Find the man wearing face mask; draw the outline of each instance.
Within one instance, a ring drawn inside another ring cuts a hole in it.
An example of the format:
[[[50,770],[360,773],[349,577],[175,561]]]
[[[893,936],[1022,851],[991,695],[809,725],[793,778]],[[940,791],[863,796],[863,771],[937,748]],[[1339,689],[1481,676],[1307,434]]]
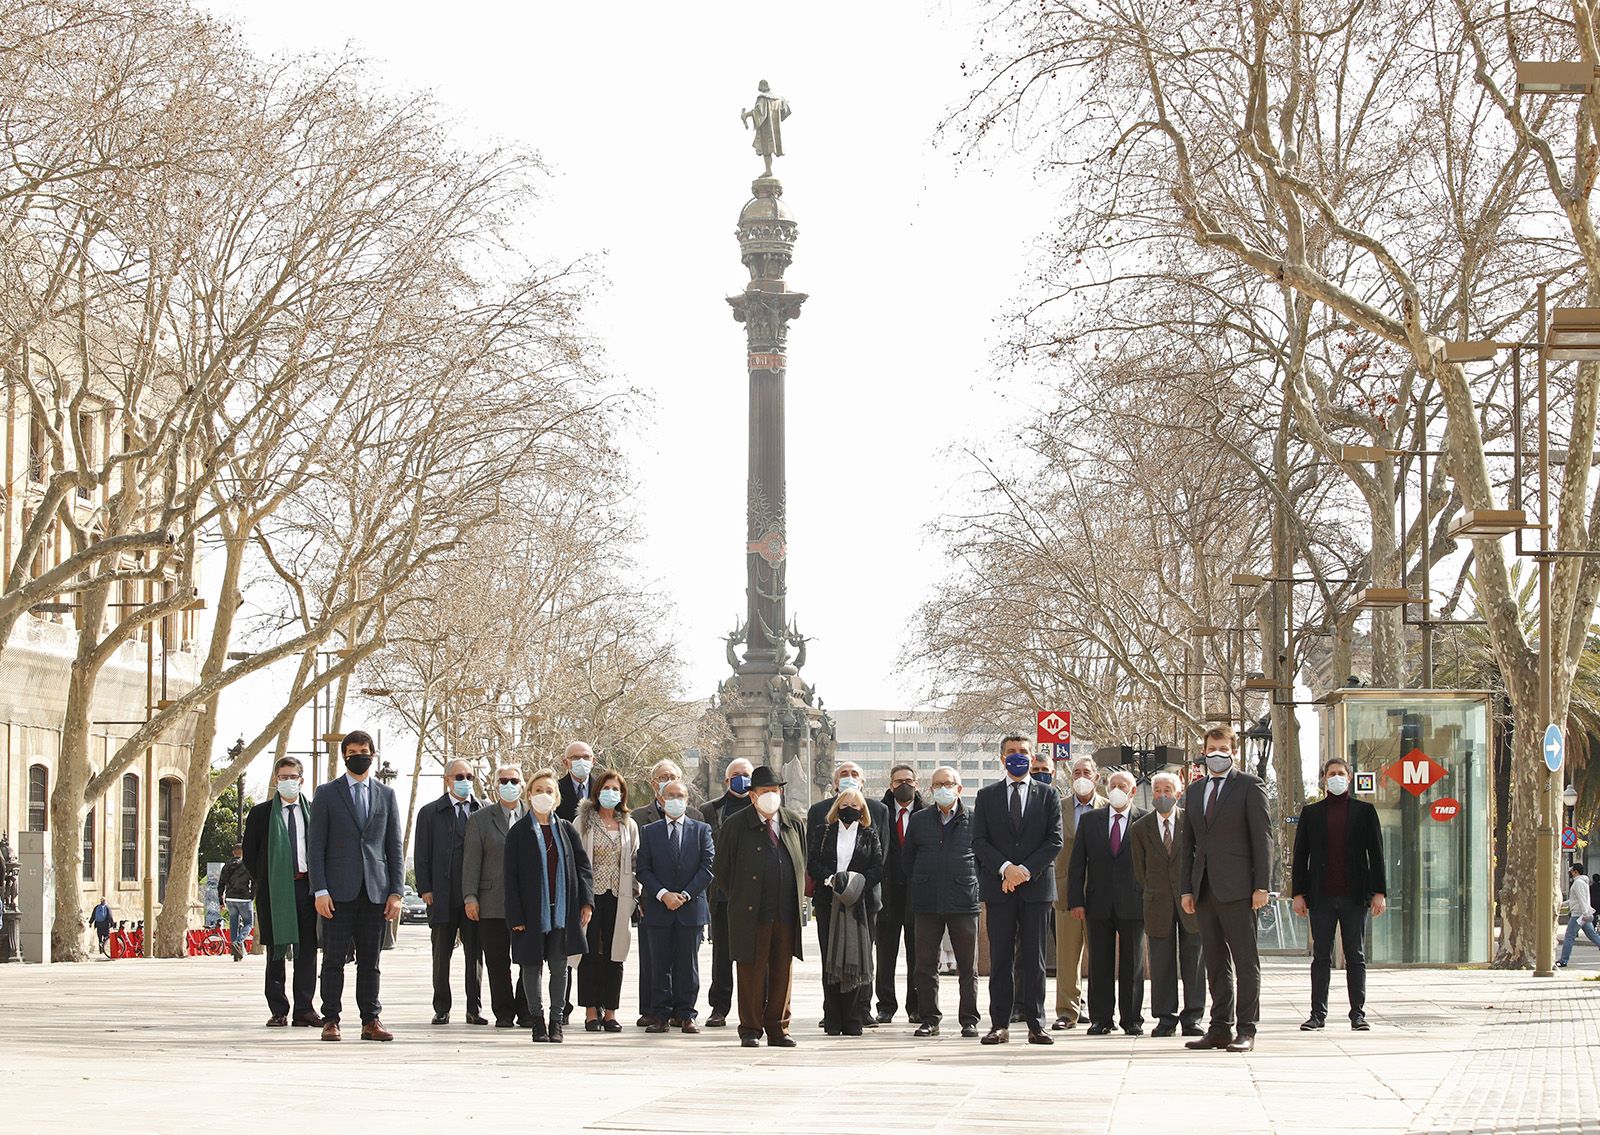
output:
[[[732,958],[728,946],[727,898],[713,886],[708,896],[710,907],[710,930],[712,945],[712,976],[708,994],[708,1016],[705,1023],[707,1027],[724,1027],[732,1004],[734,986]],[[711,830],[714,845],[720,844],[722,825],[737,812],[750,806],[749,792],[752,770],[751,762],[743,758],[737,758],[729,763],[725,771],[723,795],[703,808],[704,820]]]
[[[652,798],[647,804],[630,812],[636,827],[642,833],[646,827],[664,817],[662,791],[667,784],[675,782],[686,785],[681,768],[672,760],[660,760],[650,770]],[[651,973],[658,967],[653,967],[650,954],[653,944],[649,936],[641,933],[638,937],[639,959],[638,987],[641,1015],[635,1023],[637,1027],[648,1029],[655,1021],[646,1009],[655,999],[649,983]],[[686,802],[685,816],[700,822],[705,821],[702,812]],[[673,1026],[681,1025],[682,1021],[667,1022]]]
[[[1367,912],[1380,917],[1386,908],[1386,882],[1381,827],[1376,809],[1371,803],[1350,797],[1349,765],[1341,758],[1331,758],[1322,767],[1325,797],[1304,807],[1296,824],[1291,877],[1294,914],[1309,918],[1313,950],[1311,966],[1311,1013],[1301,1028],[1308,1031],[1326,1027],[1334,936],[1336,929],[1343,943],[1351,1028],[1363,1032],[1369,1028],[1364,1012],[1366,971],[1364,945]]]
[[[827,816],[834,802],[833,796],[846,789],[854,789],[866,795],[864,778],[860,765],[848,760],[837,763],[834,773],[834,795],[810,805],[805,820],[808,864],[815,853],[815,844],[820,841],[828,826]],[[819,952],[825,955],[827,944],[823,936],[823,905],[833,903],[832,894],[808,876],[807,891],[812,897],[812,911],[819,938]],[[865,900],[869,928],[874,935],[882,899],[882,883],[869,887]],[[863,1026],[867,1028],[879,1027],[871,1005],[873,988],[869,984],[859,988]],[[873,827],[881,833],[888,827],[888,810],[882,802],[868,798],[866,802]]]
[[[311,815],[305,800],[301,798],[302,766],[297,758],[284,756],[273,765],[271,798],[252,807],[247,815],[243,837],[244,864],[258,882],[255,895],[258,940],[266,951],[265,994],[270,1013],[267,1027],[322,1027],[323,1021],[313,1008],[317,973],[317,918],[309,883],[308,837]],[[285,988],[287,954],[294,952],[292,1005]]]
[[[772,1047],[793,1047],[796,1043],[789,1032],[792,961],[803,954],[799,925],[806,873],[807,848],[802,818],[782,808],[782,781],[770,766],[762,766],[754,770],[750,790],[752,806],[729,816],[722,826],[723,838],[715,853],[714,883],[728,898],[729,948],[738,970],[739,1036],[744,1047],[758,1047],[763,1032]]]
[[[1178,775],[1165,771],[1156,773],[1151,782],[1153,810],[1134,824],[1132,830],[1135,881],[1143,896],[1144,927],[1148,945],[1152,1012],[1158,1021],[1151,1035],[1170,1038],[1181,1028],[1184,1036],[1203,1035],[1199,1022],[1205,1006],[1204,981],[1198,924],[1194,915],[1182,911],[1179,900],[1183,887],[1178,855],[1188,814],[1178,805],[1182,787]],[[1181,1014],[1178,1007],[1180,976],[1183,998]]]
[[[488,978],[491,1008],[497,1028],[510,1028],[529,1019],[520,978],[514,989],[510,972],[510,931],[505,919],[504,848],[508,831],[525,814],[522,771],[519,765],[509,764],[496,769],[496,805],[478,809],[467,822],[462,853],[462,886],[465,918],[478,927],[478,938]]]
[[[345,735],[340,743],[347,776],[324,785],[313,801],[308,845],[309,879],[321,925],[323,956],[321,982],[324,1041],[341,1041],[340,1022],[346,963],[353,947],[357,965],[356,997],[362,1022],[361,1039],[388,1042],[394,1037],[381,1023],[379,962],[385,923],[399,917],[404,883],[400,813],[391,788],[370,778],[375,749],[370,735],[358,729]]]
[[[1187,1048],[1249,1052],[1254,1048],[1260,1011],[1260,972],[1255,913],[1268,902],[1271,843],[1265,793],[1260,779],[1234,768],[1235,736],[1230,726],[1222,725],[1210,728],[1203,739],[1208,776],[1190,786],[1183,799],[1189,822],[1183,831],[1179,856],[1183,893],[1180,900],[1184,913],[1197,914],[1212,1004],[1209,1028],[1203,1036],[1186,1043]]]
[[[921,1021],[915,1037],[939,1036],[942,1015],[938,1003],[938,972],[943,935],[949,933],[956,962],[959,995],[958,1010],[962,1037],[978,1036],[976,964],[979,900],[978,864],[971,846],[972,820],[961,800],[962,782],[956,769],[945,765],[934,771],[931,782],[934,807],[923,809],[911,818],[903,851],[908,882],[908,901],[916,927],[916,954],[914,967]]]
[[[1020,998],[1026,1009],[1029,1044],[1050,1045],[1054,1040],[1043,1028],[1047,915],[1055,896],[1054,862],[1062,847],[1061,814],[1054,790],[1029,778],[1029,742],[1018,734],[1003,738],[1000,751],[1006,779],[979,790],[973,811],[973,849],[979,864],[980,895],[985,905],[990,957],[990,1029],[981,1042],[989,1045],[1007,1043],[1014,996]]]
[[[571,822],[575,820],[579,803],[592,795],[591,775],[594,765],[594,755],[590,744],[580,741],[573,741],[565,748],[564,761],[567,774],[559,781],[559,803],[556,813],[558,818]]]
[[[1111,774],[1108,784],[1108,808],[1092,813],[1079,828],[1068,870],[1069,914],[1075,920],[1085,922],[1090,956],[1089,993],[1090,1036],[1106,1035],[1112,1031],[1114,1010],[1118,1013],[1120,1027],[1127,1036],[1143,1035],[1144,974],[1142,965],[1143,903],[1134,874],[1131,828],[1144,814],[1131,803],[1136,780],[1131,772],[1120,769]]]
[[[641,1007],[652,1022],[647,1031],[662,1034],[675,1019],[684,1033],[693,1034],[700,1031],[694,1021],[700,986],[698,961],[700,940],[711,915],[705,896],[713,875],[714,847],[709,825],[688,816],[687,787],[675,779],[659,787],[663,818],[641,829],[636,872],[643,894],[642,940],[650,940],[646,975],[649,1000],[641,1001]]]
[[[476,1025],[488,1024],[481,1014],[481,953],[478,921],[466,917],[464,904],[463,853],[467,825],[480,806],[474,794],[474,778],[468,762],[458,759],[449,763],[444,771],[444,794],[418,811],[414,863],[417,889],[428,908],[433,968],[433,1025],[447,1025],[452,1002],[450,983],[451,962],[457,936],[461,940],[465,966],[466,1022]]]
[[[906,983],[905,1004],[909,1021],[916,1024],[920,1021],[918,997],[913,978],[915,951],[915,920],[908,904],[908,881],[903,851],[910,818],[924,806],[917,787],[915,769],[902,763],[890,770],[890,787],[881,801],[888,814],[887,827],[877,829],[884,856],[882,891],[883,901],[875,930],[877,1021],[889,1024],[896,1011],[896,963],[902,936],[906,944]]]
[[[1086,755],[1073,758],[1068,765],[1070,775],[1069,792],[1063,796],[1061,803],[1063,849],[1055,863],[1056,889],[1056,979],[1054,1032],[1074,1028],[1084,1014],[1081,986],[1085,949],[1085,923],[1067,916],[1067,873],[1080,820],[1091,812],[1107,806],[1107,798],[1097,791],[1098,769],[1092,757]]]

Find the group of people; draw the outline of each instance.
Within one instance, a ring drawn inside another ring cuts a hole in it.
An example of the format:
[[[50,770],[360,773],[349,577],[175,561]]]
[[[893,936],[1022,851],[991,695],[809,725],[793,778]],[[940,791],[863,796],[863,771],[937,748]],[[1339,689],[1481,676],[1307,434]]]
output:
[[[614,1032],[628,958],[637,957],[640,1025],[649,1033],[700,1032],[700,945],[709,931],[713,955],[705,1027],[723,1027],[734,1014],[741,1044],[791,1047],[792,961],[803,956],[804,905],[810,901],[823,973],[823,1031],[847,1037],[892,1022],[902,1003],[895,969],[905,948],[904,1007],[917,1037],[939,1036],[941,955],[954,954],[960,1035],[979,1037],[978,943],[985,936],[989,963],[986,1045],[1007,1044],[1014,1023],[1040,1046],[1086,1021],[1088,1034],[1143,1034],[1147,952],[1154,1036],[1185,1035],[1189,1048],[1252,1051],[1261,1008],[1255,913],[1267,902],[1271,843],[1263,784],[1236,766],[1234,733],[1222,725],[1209,731],[1193,782],[1166,771],[1153,777],[1149,811],[1136,807],[1134,775],[1115,769],[1103,783],[1092,757],[1073,758],[1064,792],[1025,737],[1006,736],[999,751],[1003,777],[968,796],[958,769],[936,768],[924,800],[913,766],[897,765],[881,798],[869,796],[858,764],[838,764],[832,794],[801,815],[783,805],[784,782],[774,768],[731,761],[718,797],[694,808],[680,769],[668,760],[651,769],[652,799],[633,809],[622,774],[598,767],[587,743],[569,744],[560,769],[497,768],[492,802],[479,801],[473,770],[461,760],[445,768],[443,793],[417,814],[415,876],[431,930],[434,1025],[450,1023],[455,944],[465,956],[465,1021],[485,1026],[482,974],[495,1026],[525,1029],[535,1042],[562,1042],[577,1000],[585,1032]],[[339,1041],[345,968],[353,955],[362,1039],[392,1040],[380,1017],[379,958],[386,922],[397,915],[403,891],[400,812],[392,790],[371,780],[372,739],[358,730],[340,742],[346,773],[305,802],[300,762],[285,756],[274,765],[272,798],[249,811],[242,848],[267,961],[268,1025],[318,1027],[324,1040]],[[1350,796],[1350,768],[1335,758],[1321,770],[1326,795],[1303,810],[1296,831],[1292,877],[1294,911],[1311,919],[1311,1030],[1326,1025],[1334,936],[1343,940],[1352,1027],[1364,1030],[1365,918],[1384,912],[1383,846],[1375,808]],[[1046,1017],[1046,950],[1054,924],[1057,981],[1054,1020]],[[313,1006],[321,946],[321,1007]]]

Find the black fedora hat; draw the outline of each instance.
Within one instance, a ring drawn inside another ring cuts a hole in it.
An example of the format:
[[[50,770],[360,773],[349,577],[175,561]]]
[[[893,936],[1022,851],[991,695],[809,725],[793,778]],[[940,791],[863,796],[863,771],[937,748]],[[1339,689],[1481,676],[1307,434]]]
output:
[[[769,766],[762,765],[756,768],[753,773],[750,786],[752,790],[761,788],[780,787],[786,784],[786,781],[779,779],[776,770]]]

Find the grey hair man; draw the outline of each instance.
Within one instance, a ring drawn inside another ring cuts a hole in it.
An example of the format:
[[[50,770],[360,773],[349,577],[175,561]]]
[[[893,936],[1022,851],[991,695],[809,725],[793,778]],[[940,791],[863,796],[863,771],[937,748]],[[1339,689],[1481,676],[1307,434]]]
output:
[[[1080,819],[1096,809],[1106,807],[1106,797],[1098,791],[1098,769],[1092,756],[1082,755],[1072,759],[1068,766],[1069,778],[1061,800],[1062,814],[1063,849],[1055,864],[1056,880],[1056,970],[1055,1017],[1052,1032],[1075,1028],[1083,1015],[1082,982],[1085,966],[1085,928],[1083,922],[1067,917],[1067,871]]]
[[[1205,1009],[1205,979],[1197,918],[1183,910],[1179,901],[1182,890],[1179,851],[1188,817],[1181,806],[1183,783],[1178,775],[1165,771],[1156,773],[1151,782],[1152,810],[1132,826],[1132,844],[1135,880],[1142,891],[1151,985],[1151,1007],[1156,1023],[1152,1036],[1171,1037],[1181,1028],[1184,1036],[1202,1036],[1201,1018]],[[1183,987],[1181,1012],[1179,1006],[1179,986]]]
[[[467,823],[463,849],[463,884],[466,917],[478,927],[478,937],[490,989],[490,1002],[496,1027],[512,1028],[520,1021],[527,1025],[526,1003],[519,980],[514,990],[510,970],[510,938],[504,910],[504,847],[508,830],[526,814],[523,772],[518,764],[503,764],[496,770],[493,792],[495,803],[474,813]]]
[[[708,996],[709,1013],[705,1023],[707,1027],[724,1027],[732,1006],[734,989],[733,962],[728,943],[728,916],[727,897],[713,885],[708,894],[711,909],[712,973]],[[722,827],[727,819],[750,805],[749,793],[753,767],[750,761],[744,758],[736,758],[728,763],[723,779],[724,790],[721,796],[709,802],[702,811],[705,822],[711,827],[714,841],[720,842]]]
[[[977,995],[976,956],[979,906],[978,865],[971,845],[972,822],[962,800],[964,788],[959,772],[949,765],[935,769],[930,782],[933,806],[917,810],[909,819],[903,849],[908,886],[907,904],[915,925],[914,978],[916,982],[920,1021],[915,1037],[939,1036],[942,1015],[938,1005],[938,971],[942,939],[948,931],[957,965],[959,997],[958,1008],[962,1036],[977,1037],[979,1014]]]

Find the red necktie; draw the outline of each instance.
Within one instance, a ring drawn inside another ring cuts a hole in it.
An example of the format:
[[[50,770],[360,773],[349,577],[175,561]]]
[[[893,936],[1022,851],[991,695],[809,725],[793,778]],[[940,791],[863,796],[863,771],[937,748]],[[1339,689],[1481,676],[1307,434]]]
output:
[[[779,842],[779,837],[775,821],[768,824],[768,833],[770,844],[774,847],[778,846]]]
[[[899,844],[903,844],[905,835],[908,811],[902,807],[899,814],[897,840]]]
[[[1119,854],[1122,842],[1121,831],[1121,822],[1123,818],[1120,813],[1113,813],[1110,841],[1111,851],[1114,856]]]

